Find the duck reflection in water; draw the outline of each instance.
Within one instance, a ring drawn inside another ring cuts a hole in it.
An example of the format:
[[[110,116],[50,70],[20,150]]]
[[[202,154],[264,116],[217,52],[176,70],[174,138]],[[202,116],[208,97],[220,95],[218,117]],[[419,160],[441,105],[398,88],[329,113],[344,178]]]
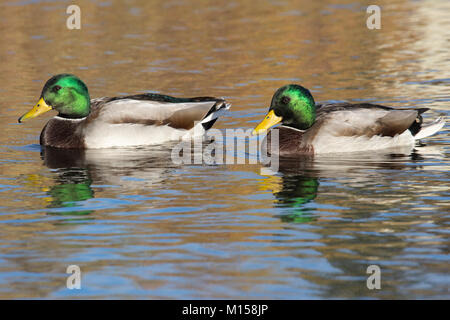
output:
[[[56,179],[56,184],[50,187],[48,193],[51,198],[51,201],[49,205],[50,208],[68,208],[65,210],[52,212],[49,214],[62,215],[88,215],[94,212],[91,210],[72,210],[69,208],[79,208],[79,203],[94,197],[94,192],[91,187],[92,180],[89,177],[89,172],[85,169],[62,169],[59,173]]]
[[[283,222],[302,223],[314,221],[317,218],[313,215],[313,211],[306,205],[316,198],[319,186],[319,180],[318,176],[312,175],[309,170],[313,168],[315,159],[311,156],[301,156],[301,158],[294,159],[280,158],[278,173],[267,177],[261,183],[261,190],[271,190],[276,200],[274,205],[280,208],[284,208],[282,214],[277,215]]]
[[[287,213],[277,216],[284,222],[301,223],[310,222],[316,219],[313,213],[313,209],[308,208],[307,204],[311,201],[316,198],[319,185],[319,179],[314,177],[310,177],[299,175],[295,175],[291,176],[283,176],[280,190],[274,191],[274,195],[277,200],[276,205],[282,208],[288,208]]]
[[[441,150],[433,147],[422,146],[412,150],[408,149],[395,152],[359,153],[351,153],[338,156],[334,155],[316,157],[305,155],[293,157],[279,157],[279,168],[277,173],[273,172],[274,175],[268,176],[261,183],[261,190],[271,190],[276,200],[275,205],[280,208],[286,208],[286,213],[278,216],[283,222],[302,223],[314,221],[319,218],[315,206],[309,204],[314,201],[320,191],[319,186],[321,180],[332,179],[336,183],[340,183],[351,187],[360,188],[369,182],[378,181],[387,185],[391,185],[392,176],[388,173],[392,170],[396,171],[416,169],[420,170],[424,169],[421,163],[429,157],[434,157],[442,156]],[[384,200],[366,195],[359,201],[368,201],[373,204]]]
[[[158,147],[115,149],[82,150],[76,149],[61,149],[49,147],[42,147],[41,156],[46,166],[51,169],[55,169],[54,185],[50,186],[47,193],[51,197],[49,207],[63,209],[50,212],[51,214],[62,215],[87,215],[93,213],[93,210],[83,210],[81,202],[94,198],[95,193],[91,185],[96,185],[96,189],[102,190],[109,186],[120,186],[123,191],[147,190],[158,185],[163,184],[175,167],[170,160],[170,149]]]

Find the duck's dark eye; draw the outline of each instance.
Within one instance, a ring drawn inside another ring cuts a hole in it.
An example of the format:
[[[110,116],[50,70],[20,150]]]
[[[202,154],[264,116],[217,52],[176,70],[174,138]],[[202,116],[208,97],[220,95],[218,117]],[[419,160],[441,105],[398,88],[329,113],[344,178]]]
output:
[[[289,103],[291,99],[289,97],[285,96],[284,95],[281,99],[281,102],[284,104],[289,104]]]
[[[52,92],[53,92],[57,93],[61,88],[61,86],[57,85],[52,88]]]

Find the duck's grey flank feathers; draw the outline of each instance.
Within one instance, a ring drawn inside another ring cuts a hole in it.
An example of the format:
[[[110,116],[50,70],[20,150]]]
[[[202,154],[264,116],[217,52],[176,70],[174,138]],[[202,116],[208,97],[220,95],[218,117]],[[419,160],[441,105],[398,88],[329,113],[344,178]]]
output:
[[[116,98],[105,98],[95,99],[91,101],[91,120],[114,124],[133,124],[156,125],[167,125],[177,129],[183,129],[188,130],[194,127],[196,121],[201,121],[211,110],[215,110],[217,106],[225,104],[224,100],[206,97],[194,98],[174,98],[177,102],[175,103],[167,101],[168,96],[156,95],[161,98],[151,101],[147,95],[134,96],[124,97],[120,99]],[[156,97],[152,93],[151,97]],[[133,99],[137,97],[142,99]]]
[[[318,107],[316,121],[312,127],[308,130],[310,135],[320,132],[322,135],[324,128],[330,134],[336,136],[364,136],[371,137],[376,135],[393,137],[402,133],[406,130],[410,128],[423,111],[416,109],[407,109],[403,110],[395,109],[383,106],[368,104],[342,104],[323,105]]]
[[[163,143],[170,140],[187,139],[195,135],[203,135],[212,125],[220,114],[230,106],[224,101],[226,100],[206,97],[192,98],[176,98],[153,94],[122,97],[124,98],[104,98],[91,100],[91,113],[87,120],[87,125],[85,130],[86,144],[88,148],[101,148],[115,146],[127,146]],[[200,126],[198,131],[196,125]]]

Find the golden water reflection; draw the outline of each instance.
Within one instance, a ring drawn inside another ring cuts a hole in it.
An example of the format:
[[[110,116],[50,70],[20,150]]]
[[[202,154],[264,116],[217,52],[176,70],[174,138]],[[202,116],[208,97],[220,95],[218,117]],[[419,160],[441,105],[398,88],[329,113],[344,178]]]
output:
[[[448,129],[429,139],[409,153],[282,161],[276,175],[262,175],[260,165],[174,165],[170,160],[170,148],[144,148],[137,150],[98,150],[89,152],[41,150],[38,144],[40,131],[49,117],[43,117],[19,126],[16,119],[35,103],[46,80],[53,74],[68,72],[77,74],[87,83],[92,97],[111,96],[151,91],[181,96],[219,95],[232,103],[232,111],[217,122],[215,128],[252,128],[266,111],[274,90],[287,83],[296,82],[310,88],[317,101],[345,100],[375,102],[400,107],[429,107],[425,121],[449,112],[448,73],[449,32],[448,1],[378,1],[382,8],[382,30],[375,31],[365,28],[367,0],[348,4],[332,1],[239,1],[78,1],[82,11],[82,30],[66,30],[66,2],[12,1],[0,3],[0,122],[3,133],[0,137],[0,298],[67,298],[71,297],[110,298],[417,298],[448,297],[447,265],[448,241],[445,236],[448,207]],[[66,268],[70,264],[79,264],[85,277],[83,289],[76,294],[65,289]],[[365,287],[366,266],[379,263],[383,270],[383,291],[374,293]]]

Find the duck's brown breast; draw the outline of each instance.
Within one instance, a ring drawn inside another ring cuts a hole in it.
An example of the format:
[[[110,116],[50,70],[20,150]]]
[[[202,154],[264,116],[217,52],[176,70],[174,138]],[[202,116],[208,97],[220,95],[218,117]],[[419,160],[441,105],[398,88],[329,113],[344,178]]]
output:
[[[85,148],[85,144],[83,134],[83,130],[85,123],[84,119],[78,120],[66,119],[58,117],[54,117],[48,121],[46,125],[43,129],[40,136],[40,144],[45,146],[49,146],[57,148],[74,148],[81,149]]]
[[[304,138],[304,132],[299,130],[284,126],[280,126],[269,131],[266,138],[268,143],[266,145],[263,141],[263,145],[267,146],[267,150],[269,154],[277,154],[283,157],[287,157],[299,155],[314,155],[314,149],[312,145],[305,143]],[[272,137],[276,138],[277,135],[278,135],[278,147]],[[279,134],[274,134],[276,129]]]

